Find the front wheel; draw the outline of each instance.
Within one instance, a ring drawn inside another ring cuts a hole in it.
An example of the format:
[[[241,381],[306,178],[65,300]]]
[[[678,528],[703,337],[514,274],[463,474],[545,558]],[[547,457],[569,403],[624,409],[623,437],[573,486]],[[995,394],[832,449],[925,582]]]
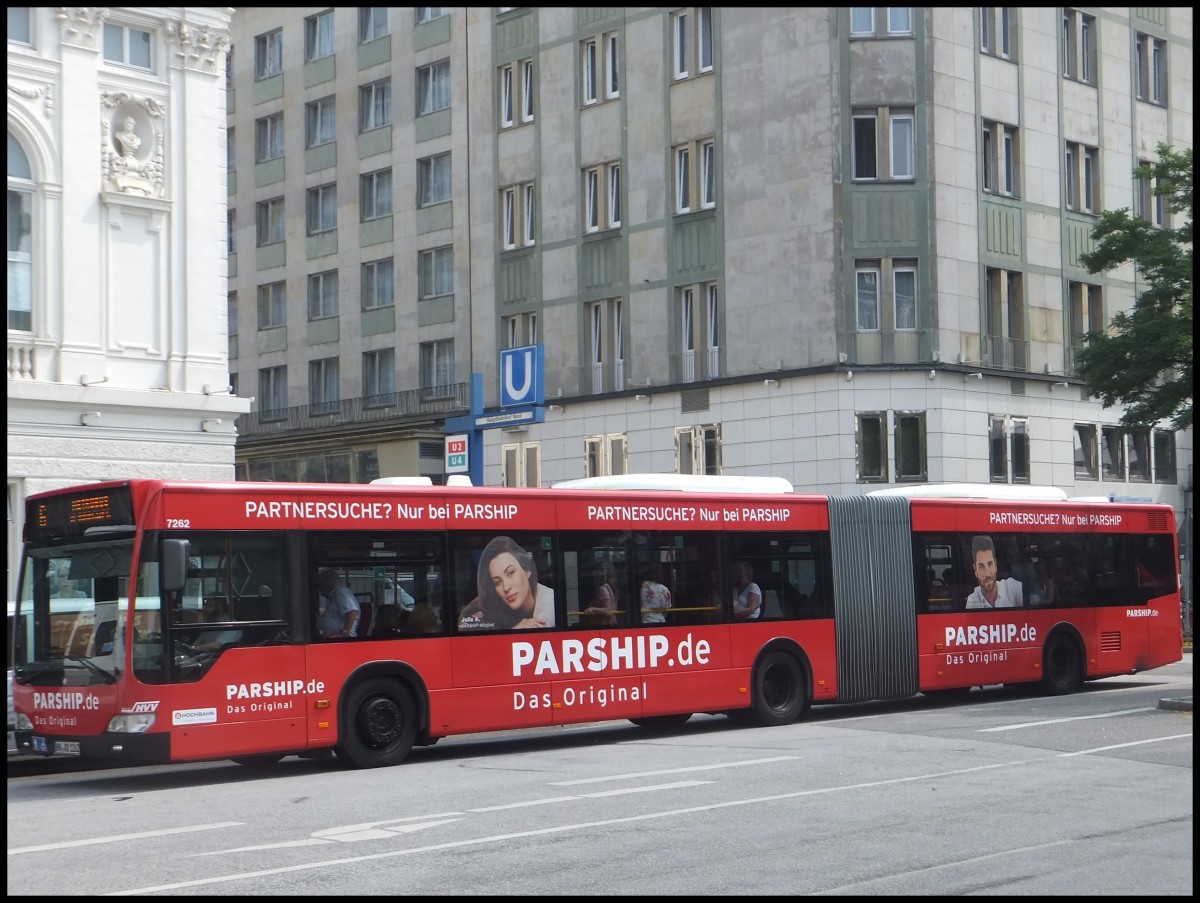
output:
[[[788,724],[797,721],[807,708],[809,702],[806,691],[803,669],[794,656],[779,650],[767,653],[755,670],[752,687],[752,708],[755,720],[763,726],[774,726]]]
[[[353,688],[346,698],[342,721],[342,740],[338,749],[339,754],[358,768],[372,768],[397,764],[405,758],[413,746],[417,735],[416,706],[408,689],[396,681],[378,678],[365,681]]]
[[[1078,645],[1066,633],[1053,636],[1046,645],[1043,652],[1043,687],[1048,694],[1058,696],[1067,695],[1076,691],[1082,683],[1083,675],[1082,660]]]

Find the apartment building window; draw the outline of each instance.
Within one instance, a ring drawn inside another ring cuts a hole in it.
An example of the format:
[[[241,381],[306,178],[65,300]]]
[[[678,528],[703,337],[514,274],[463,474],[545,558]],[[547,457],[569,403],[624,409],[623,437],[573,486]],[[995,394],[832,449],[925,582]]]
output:
[[[533,122],[534,112],[533,59],[526,59],[512,62],[500,67],[498,71],[499,99],[499,116],[501,128],[511,128],[518,120],[523,123]]]
[[[887,8],[888,35],[912,35],[912,11],[910,7],[896,8]]]
[[[1104,328],[1103,293],[1101,286],[1075,281],[1068,281],[1069,327],[1069,338],[1072,349],[1081,350],[1084,346],[1088,332],[1102,332]]]
[[[672,378],[684,382],[692,382],[698,379],[713,379],[719,377],[719,293],[716,283],[702,283],[676,288],[676,318],[679,353],[678,368],[673,368]]]
[[[227,254],[232,255],[237,253],[236,240],[236,209],[227,209]]]
[[[363,392],[367,406],[390,403],[395,392],[395,352],[392,347],[363,353]]]
[[[1100,440],[1100,461],[1102,478],[1106,480],[1125,481],[1125,439],[1123,430],[1115,426],[1102,426]]]
[[[540,468],[540,444],[535,442],[503,444],[501,450],[501,484],[507,487],[537,487],[541,485]]]
[[[915,263],[906,263],[893,267],[894,328],[898,330],[916,330],[918,323],[917,300],[917,274]]]
[[[857,413],[855,419],[856,475],[857,482],[889,482],[888,458],[886,442],[887,432],[887,411],[875,411]]]
[[[500,190],[500,225],[502,249],[507,250],[534,245],[536,236],[536,195],[534,183],[529,182],[505,187]]]
[[[1097,434],[1095,425],[1076,423],[1074,427],[1074,470],[1076,478],[1094,480],[1099,479],[1099,475],[1097,459]]]
[[[311,61],[331,56],[334,52],[333,29],[334,21],[332,8],[305,19],[305,61]]]
[[[259,386],[257,395],[261,420],[282,419],[286,417],[288,404],[287,377],[287,366],[278,366],[259,370]]]
[[[424,115],[450,107],[450,60],[443,60],[417,69],[417,115]]]
[[[394,305],[394,269],[392,257],[363,263],[361,269],[361,294],[362,308],[365,311]]]
[[[532,59],[521,60],[519,66],[521,74],[521,122],[526,123],[534,121],[534,64]]]
[[[712,71],[714,62],[712,7],[697,7],[683,9],[671,14],[672,71],[674,80],[686,79],[693,73],[704,74]]]
[[[874,22],[875,8],[853,7],[850,10],[851,23],[850,32],[851,36],[873,36],[875,31]]]
[[[908,36],[912,34],[912,8],[892,8],[851,7],[850,12],[850,37],[876,37],[876,21],[886,21],[887,36]],[[877,17],[877,11],[882,14]]]
[[[986,120],[982,124],[982,155],[983,191],[1016,197],[1019,193],[1019,145],[1017,128]]]
[[[584,232],[595,232],[603,229],[620,227],[621,223],[621,169],[618,161],[590,167],[584,171],[583,178],[584,208]]]
[[[1028,343],[1025,339],[1025,326],[1026,308],[1023,290],[1023,276],[1021,272],[989,267],[985,269],[985,333],[981,338],[984,364],[999,368],[1028,371]]]
[[[226,145],[227,173],[232,174],[236,172],[236,144],[235,139],[236,129],[231,127],[226,130]]]
[[[1138,160],[1139,173],[1135,176],[1134,189],[1134,214],[1157,228],[1163,228],[1166,224],[1165,200],[1158,192],[1158,180],[1152,173],[1154,164],[1148,160]]]
[[[1128,464],[1128,481],[1133,482],[1150,482],[1152,478],[1150,450],[1150,430],[1146,429],[1125,430],[1126,446],[1126,452]]]
[[[284,201],[283,197],[279,197],[256,203],[256,228],[257,246],[260,247],[285,241]]]
[[[282,29],[278,29],[255,37],[255,74],[256,80],[263,80],[281,74],[282,70]]]
[[[722,471],[722,433],[720,423],[685,427],[677,427],[675,431],[676,472],[681,474],[720,475]]]
[[[620,96],[620,49],[619,36],[615,31],[603,35],[604,75],[604,91],[606,99],[614,99]]]
[[[7,172],[8,176],[7,210],[8,220],[8,290],[8,326],[9,330],[32,331],[33,284],[32,239],[35,223],[33,199],[35,187],[32,177],[32,170],[23,148],[10,131],[8,138]]]
[[[278,112],[256,120],[256,161],[262,163],[283,156],[284,151],[283,112]]]
[[[257,322],[259,331],[286,325],[286,293],[284,280],[258,286],[257,291]]]
[[[1081,212],[1094,213],[1099,209],[1099,187],[1100,169],[1098,157],[1099,149],[1073,142],[1067,142],[1065,146],[1064,163],[1064,185],[1065,205],[1069,209]]]
[[[337,269],[308,275],[308,317],[310,321],[337,316],[338,312],[338,302],[339,282]]]
[[[1030,462],[1027,423],[1026,418],[1016,418],[1006,415],[992,415],[990,419],[989,438],[991,481],[1003,483],[1030,483]]]
[[[31,8],[25,7],[9,7],[7,19],[7,41],[28,44],[32,44]]]
[[[437,248],[421,251],[419,255],[418,288],[420,300],[427,300],[435,297],[454,294],[454,258],[452,245]]]
[[[879,266],[869,267],[858,266],[856,270],[856,306],[857,318],[856,327],[859,332],[872,332],[880,330],[880,270]]]
[[[310,414],[336,413],[339,408],[340,394],[339,390],[340,372],[339,361],[336,357],[309,361],[309,394]]]
[[[499,73],[499,85],[500,89],[499,106],[500,128],[508,128],[514,126],[514,76],[515,68],[514,64],[509,64],[500,68]]]
[[[926,426],[926,412],[896,411],[895,416],[894,436],[896,481],[899,482],[927,480]]]
[[[418,160],[418,207],[426,207],[446,202],[451,199],[451,154],[448,152]]]
[[[999,7],[1001,8],[979,8],[979,31],[980,49],[982,53],[1011,60],[1016,60],[1016,24],[1017,8]]]
[[[449,14],[449,8],[438,7],[436,8],[416,8],[416,20],[417,24],[426,23],[445,16]]]
[[[388,168],[360,175],[360,217],[363,222],[392,215],[392,170]]]
[[[1159,483],[1175,484],[1177,480],[1176,445],[1175,432],[1167,430],[1154,430],[1152,435],[1153,441],[1154,463],[1154,482]]]
[[[366,43],[390,34],[389,8],[359,8],[359,43]]]
[[[307,190],[307,234],[311,235],[336,229],[337,223],[337,194],[336,184],[332,183]]]
[[[890,163],[891,180],[910,180],[915,178],[915,158],[914,115],[912,110],[887,108],[880,108],[875,110],[857,109],[852,116],[852,139],[853,179],[862,181],[878,179],[880,156],[886,154]],[[878,147],[878,136],[881,123],[888,138],[886,149]]]
[[[454,344],[452,339],[424,342],[420,344],[419,354],[420,360],[420,384],[423,398],[435,398],[452,396],[454,392]]]
[[[588,436],[584,438],[585,468],[585,477],[627,474],[627,436],[623,433],[612,434]]]
[[[710,208],[716,205],[715,142],[713,138],[703,138],[674,147],[675,209],[676,214],[690,212],[694,209]],[[698,158],[700,163],[699,173],[692,162]]]
[[[1096,24],[1094,16],[1083,13],[1076,9],[1064,8],[1062,14],[1060,55],[1064,77],[1088,84],[1095,84],[1096,62]]]
[[[137,68],[148,70],[152,68],[151,47],[151,33],[140,29],[105,22],[103,30],[103,55],[106,60]]]
[[[360,131],[365,132],[390,125],[392,121],[391,96],[391,83],[389,77],[373,83],[360,86],[359,95]]]
[[[332,95],[306,104],[306,147],[315,147],[336,141],[335,99]]]
[[[538,316],[536,312],[528,312],[502,317],[502,340],[506,349],[535,345],[539,342]]]
[[[1136,38],[1135,69],[1137,99],[1165,106],[1167,98],[1166,82],[1167,49],[1165,40],[1138,32]]]
[[[234,89],[234,82],[233,78],[234,68],[234,52],[235,48],[231,44],[226,53],[224,79],[226,92]]]
[[[227,333],[230,338],[236,337],[239,331],[238,322],[238,310],[237,291],[227,292]]]
[[[582,104],[588,105],[598,102],[598,79],[597,75],[598,65],[598,56],[597,39],[593,37],[581,43],[580,52]]]

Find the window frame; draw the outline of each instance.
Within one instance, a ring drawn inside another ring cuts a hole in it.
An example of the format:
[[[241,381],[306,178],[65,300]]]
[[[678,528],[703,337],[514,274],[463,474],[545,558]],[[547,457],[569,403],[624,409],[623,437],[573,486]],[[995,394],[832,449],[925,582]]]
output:
[[[337,186],[335,182],[309,188],[306,192],[306,234],[310,236],[336,230],[337,226]]]
[[[359,8],[358,15],[358,26],[359,44],[366,44],[390,35],[390,8]],[[378,20],[378,13],[382,13],[382,25]]]
[[[283,196],[261,200],[256,203],[256,247],[263,247],[284,242],[286,237],[285,201]]]
[[[417,95],[417,117],[429,115],[451,107],[451,75],[450,58],[445,58],[417,68],[416,73]]]
[[[283,111],[280,110],[255,119],[255,147],[256,163],[263,163],[284,157],[284,136]]]
[[[393,122],[392,89],[390,76],[358,86],[359,116],[359,132],[364,133],[391,126]]]
[[[309,360],[309,414],[316,415],[337,413],[340,409],[340,359],[336,356]]]
[[[393,215],[394,206],[393,199],[393,182],[391,166],[359,175],[359,185],[360,223],[382,219]],[[382,186],[386,183],[386,189]]]
[[[334,35],[333,31],[334,21],[333,14],[335,10],[331,8],[304,18],[305,38],[305,61],[310,62],[329,57],[334,55]]]
[[[892,266],[893,299],[893,330],[897,332],[916,332],[919,328],[919,307],[918,294],[919,290],[918,269],[915,264],[904,263]],[[900,308],[901,298],[899,279],[901,275],[911,276],[912,282],[911,305],[911,325],[901,325],[901,312]]]
[[[283,70],[282,63],[282,45],[283,31],[281,27],[255,36],[255,81],[263,81],[281,75]]]
[[[306,148],[313,148],[335,142],[337,138],[336,107],[336,95],[324,97],[305,103],[305,133]]]
[[[362,352],[363,380],[363,389],[364,403],[369,406],[389,403],[396,390],[395,347],[387,347]]]
[[[893,428],[895,463],[895,479],[897,483],[906,482],[926,482],[928,478],[928,461],[926,411],[898,410],[893,413]],[[914,453],[919,459],[919,465],[911,468],[909,458]]]
[[[1095,481],[1099,480],[1098,434],[1095,424],[1076,422],[1073,427],[1074,445],[1074,475],[1077,480],[1086,480]]]
[[[154,33],[148,30],[113,22],[104,22],[102,32],[102,57],[106,62],[144,71],[154,71],[155,56],[154,51]],[[132,38],[135,33],[144,36],[144,42],[146,62],[144,64],[133,60],[134,55]],[[109,40],[110,30],[120,30],[121,58],[115,58],[109,55]]]
[[[395,278],[394,257],[388,257],[369,261],[365,261],[360,264],[360,302],[362,311],[374,310],[395,306]]]
[[[418,173],[417,198],[417,208],[425,208],[451,202],[453,192],[451,151],[420,158],[417,162]],[[437,190],[439,186],[444,186],[444,197]]]
[[[454,393],[454,339],[441,339],[421,342],[419,346],[419,375],[421,398],[428,399],[451,397]]]
[[[865,333],[878,333],[882,331],[881,314],[881,305],[882,267],[878,263],[873,266],[855,265],[855,320],[856,332]],[[873,302],[863,294],[863,277],[874,278],[874,295]],[[871,317],[864,318],[864,312],[870,314],[870,308],[873,304],[873,325],[864,325],[864,320]],[[864,301],[868,301],[868,307],[864,308]]]
[[[912,112],[911,113],[889,114],[889,155],[891,167],[891,181],[911,181],[915,179],[915,116]],[[906,150],[909,167],[909,172],[899,172],[897,166],[898,161],[897,152],[897,147]],[[897,135],[897,126],[906,123],[908,128],[907,137]]]
[[[308,298],[308,321],[313,321],[337,317],[339,313],[339,278],[337,268],[310,274],[306,278]]]
[[[887,441],[889,433],[887,411],[864,411],[855,413],[855,459],[856,483],[890,483],[890,471]]]
[[[269,283],[260,284],[256,288],[257,312],[257,330],[262,331],[287,326],[287,307],[286,280],[280,280]]]
[[[422,302],[442,297],[454,295],[454,245],[444,245],[432,248],[420,250],[418,254],[418,301]]]

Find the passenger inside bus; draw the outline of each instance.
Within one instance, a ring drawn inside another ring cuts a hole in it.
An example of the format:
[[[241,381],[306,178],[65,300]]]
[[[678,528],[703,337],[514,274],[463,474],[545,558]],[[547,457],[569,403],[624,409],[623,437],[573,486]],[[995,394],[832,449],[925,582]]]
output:
[[[319,635],[326,638],[346,638],[355,636],[360,612],[359,602],[355,596],[343,582],[334,568],[321,568],[318,574],[318,586],[321,597],[317,626]]]
[[[200,632],[189,645],[191,649],[197,652],[219,652],[228,646],[241,643],[244,635],[242,630],[225,627],[214,627]],[[227,600],[223,597],[211,597],[203,601],[203,622],[210,624],[218,624],[231,621]]]

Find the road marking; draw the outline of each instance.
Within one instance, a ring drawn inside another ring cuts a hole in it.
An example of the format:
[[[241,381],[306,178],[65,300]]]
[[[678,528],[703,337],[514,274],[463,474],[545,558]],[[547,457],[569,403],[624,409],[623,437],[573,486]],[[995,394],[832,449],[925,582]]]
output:
[[[552,782],[550,786],[572,786],[585,784],[673,774],[679,774],[728,768],[741,768],[746,766],[794,760],[801,758],[797,756],[780,756],[776,757],[697,766],[595,777],[556,782]]]
[[[1117,749],[1143,745],[1145,744],[1192,737],[1191,733],[1155,738],[1121,744],[1118,744],[1074,752],[1064,753],[1059,753],[1058,757],[1069,757]]]
[[[102,837],[60,842],[41,845],[9,849],[8,855],[39,852],[130,840],[173,835],[242,825],[242,822],[223,822],[211,824],[119,835],[110,835]]]
[[[1071,717],[987,728],[978,730],[978,732],[996,732],[1080,721],[1120,716],[1149,711],[1155,711],[1157,707],[1141,707],[1133,709],[1117,711],[1099,714]]]

